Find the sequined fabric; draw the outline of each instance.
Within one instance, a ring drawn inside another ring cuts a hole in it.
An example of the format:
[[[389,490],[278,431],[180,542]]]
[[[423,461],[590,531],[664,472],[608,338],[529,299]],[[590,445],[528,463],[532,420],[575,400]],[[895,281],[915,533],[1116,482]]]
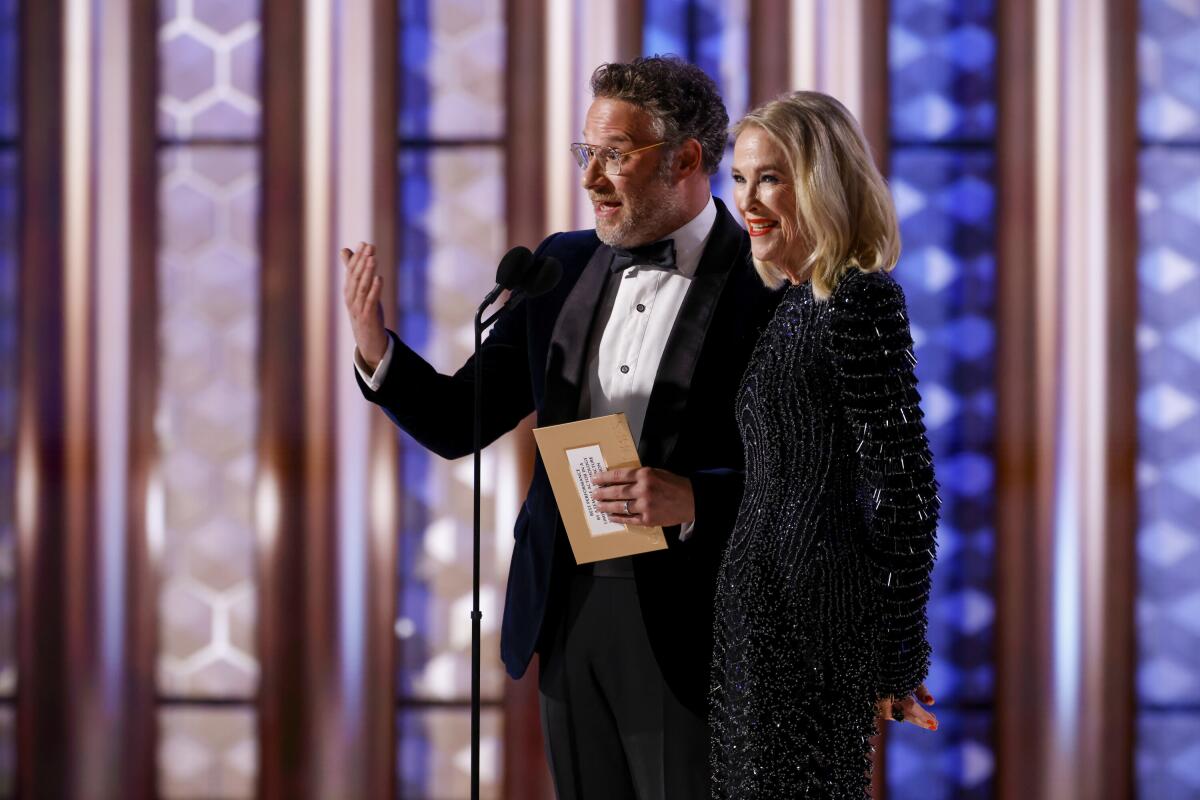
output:
[[[875,701],[882,696],[908,694],[925,679],[929,661],[925,611],[929,593],[939,501],[916,388],[912,344],[902,290],[887,274],[850,271],[827,301],[815,300],[810,284],[790,287],[758,344],[737,397],[737,412],[747,460],[745,495],[719,572],[711,692],[713,797],[720,798],[864,798],[869,784],[869,737],[875,732]]]

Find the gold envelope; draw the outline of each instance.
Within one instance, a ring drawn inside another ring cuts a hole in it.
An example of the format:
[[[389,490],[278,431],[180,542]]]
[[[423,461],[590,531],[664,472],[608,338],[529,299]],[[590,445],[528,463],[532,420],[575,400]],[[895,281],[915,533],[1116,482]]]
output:
[[[595,486],[590,480],[591,475],[603,469],[635,468],[641,465],[624,413],[533,429],[535,439],[550,481],[577,563],[586,563],[666,549],[667,544],[661,527],[640,527],[618,524],[589,506],[592,501],[587,496]]]

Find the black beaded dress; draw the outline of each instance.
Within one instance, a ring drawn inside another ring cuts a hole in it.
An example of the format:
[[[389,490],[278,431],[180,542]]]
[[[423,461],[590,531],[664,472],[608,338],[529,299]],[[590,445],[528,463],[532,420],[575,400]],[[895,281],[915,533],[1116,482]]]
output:
[[[917,393],[911,339],[902,290],[888,274],[851,269],[827,300],[817,300],[809,283],[789,287],[750,360],[736,403],[746,462],[745,492],[718,576],[711,698],[713,796],[719,798],[863,798],[867,792],[870,744],[878,697],[908,695],[923,681],[929,665],[925,610],[929,593],[939,501]]]

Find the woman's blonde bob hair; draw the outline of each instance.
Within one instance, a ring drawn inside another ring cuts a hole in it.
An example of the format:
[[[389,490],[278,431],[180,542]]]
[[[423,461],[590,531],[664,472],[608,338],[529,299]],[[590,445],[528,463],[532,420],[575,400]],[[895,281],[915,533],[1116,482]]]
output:
[[[809,275],[816,297],[827,298],[840,280],[852,267],[868,272],[893,269],[900,255],[900,239],[896,214],[887,185],[875,165],[859,123],[838,100],[820,92],[802,91],[773,100],[747,114],[731,130],[735,138],[751,126],[762,129],[786,154],[795,196],[795,219],[781,221],[785,230],[790,228],[807,251],[801,263],[785,265],[753,259],[755,267],[765,284],[776,289],[790,279]]]

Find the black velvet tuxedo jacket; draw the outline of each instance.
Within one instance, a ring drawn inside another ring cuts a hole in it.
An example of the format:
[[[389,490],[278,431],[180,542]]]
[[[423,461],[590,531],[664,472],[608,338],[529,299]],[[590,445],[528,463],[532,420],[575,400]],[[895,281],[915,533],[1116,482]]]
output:
[[[718,199],[716,222],[665,348],[648,405],[638,452],[642,462],[692,479],[697,517],[691,537],[681,543],[678,526],[667,530],[668,549],[634,557],[637,588],[648,634],[667,682],[680,700],[704,715],[712,645],[712,619],[716,572],[742,496],[742,448],[734,411],[736,393],[753,346],[778,301],[778,294],[765,289],[749,261],[749,239]],[[610,271],[611,250],[600,243],[593,230],[554,234],[540,244],[537,254],[556,257],[563,265],[563,279],[550,293],[527,301],[497,323],[482,347],[484,382],[483,442],[486,447],[535,410],[539,427],[577,420],[582,392],[587,391],[585,364],[593,321],[608,281],[620,279]],[[521,677],[535,651],[544,649],[556,633],[574,560],[540,456],[526,499],[518,515],[502,627],[501,654],[510,676]],[[425,447],[448,459],[465,456],[472,451],[473,362],[469,361],[451,377],[441,374],[393,335],[394,357],[378,393],[359,382],[366,398],[383,407],[393,421]]]

